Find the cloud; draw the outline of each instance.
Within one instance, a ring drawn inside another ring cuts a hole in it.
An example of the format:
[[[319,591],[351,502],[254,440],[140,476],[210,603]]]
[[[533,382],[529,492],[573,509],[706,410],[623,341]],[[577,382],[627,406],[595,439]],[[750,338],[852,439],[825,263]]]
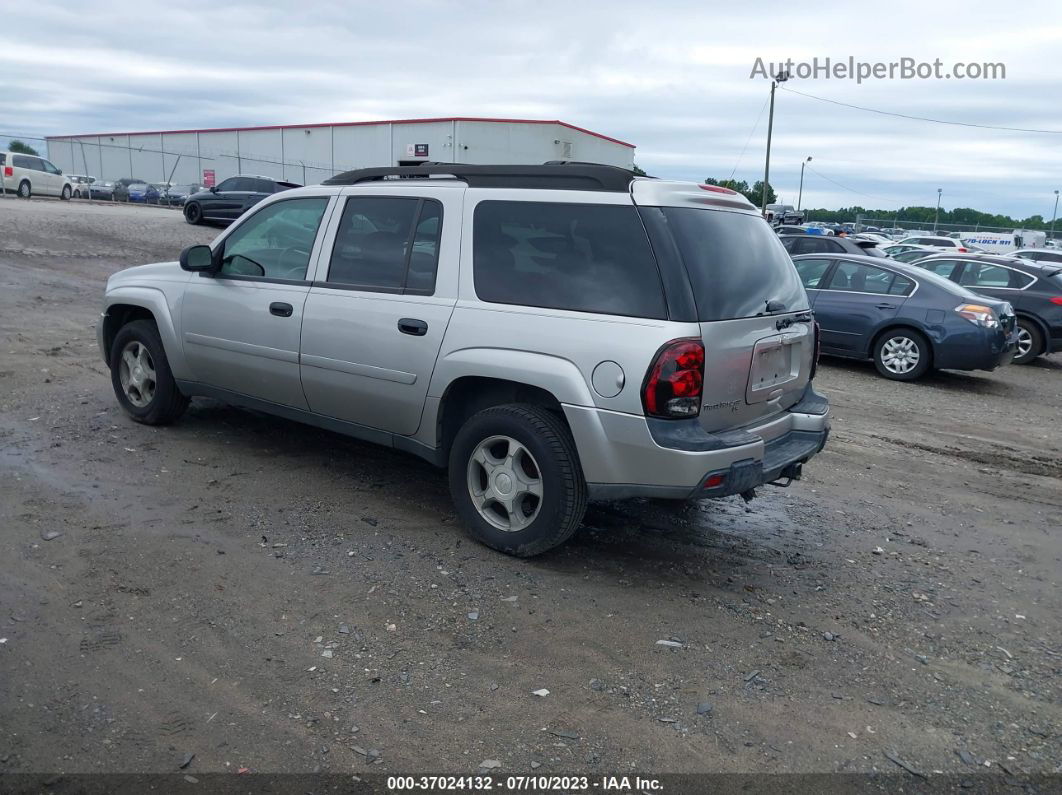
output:
[[[914,115],[1019,127],[1062,129],[1057,112],[1057,79],[1051,72],[1062,38],[1054,1],[1032,0],[1021,8],[976,9],[956,0],[943,0],[927,15],[924,3],[895,3],[887,9],[846,3],[741,5],[671,0],[665,3],[452,0],[407,0],[403,3],[341,2],[126,2],[38,0],[20,8],[18,30],[0,29],[0,93],[5,99],[0,132],[38,135],[461,115],[557,118],[636,143],[638,164],[661,177],[762,179],[768,82],[748,77],[757,57],[769,62],[827,57],[887,62],[902,59],[1006,63],[1006,80],[792,81],[791,88],[830,99]],[[802,159],[812,154],[815,172],[805,172],[804,203],[821,206],[866,205],[934,204],[938,187],[944,187],[944,206],[970,206],[1017,215],[1050,214],[1054,189],[1062,184],[1058,135],[1012,133],[932,124],[843,108],[783,91],[777,95],[771,181],[786,200],[795,199]]]

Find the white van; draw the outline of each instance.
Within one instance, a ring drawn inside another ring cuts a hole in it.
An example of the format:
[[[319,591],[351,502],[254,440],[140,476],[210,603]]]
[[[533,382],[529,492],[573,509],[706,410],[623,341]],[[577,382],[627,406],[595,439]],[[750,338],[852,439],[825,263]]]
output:
[[[65,200],[70,199],[73,192],[72,182],[50,161],[38,156],[0,150],[0,185],[5,193],[15,193],[22,198],[30,198],[33,194],[55,196]]]
[[[1010,254],[1021,249],[1040,248],[1044,247],[1046,240],[1046,232],[1034,230],[1015,230],[1011,233],[983,232],[961,233],[961,238],[964,243],[977,247],[994,254]]]

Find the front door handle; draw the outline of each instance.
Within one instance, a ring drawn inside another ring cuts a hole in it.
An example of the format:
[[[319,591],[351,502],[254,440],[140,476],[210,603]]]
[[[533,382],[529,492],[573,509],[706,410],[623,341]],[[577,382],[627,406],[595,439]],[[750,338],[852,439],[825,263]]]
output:
[[[426,335],[428,328],[428,324],[422,320],[411,318],[402,318],[398,320],[398,328],[400,332],[415,336],[422,336]]]
[[[885,303],[880,303],[876,304],[876,308],[884,310],[889,309],[894,309],[897,307],[891,304]]]
[[[283,302],[274,302],[269,305],[269,310],[272,315],[283,317],[290,317],[293,313],[293,307],[291,304]]]

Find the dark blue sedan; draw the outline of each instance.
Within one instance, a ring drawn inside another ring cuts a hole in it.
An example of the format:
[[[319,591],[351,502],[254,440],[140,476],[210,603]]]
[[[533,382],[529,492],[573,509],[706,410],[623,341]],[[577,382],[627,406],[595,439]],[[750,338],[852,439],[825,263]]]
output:
[[[809,254],[793,257],[820,329],[821,353],[830,355],[873,360],[879,373],[889,380],[914,381],[933,369],[991,370],[1012,360],[1017,344],[1016,318],[1010,303],[976,294],[934,273],[909,265],[873,257],[842,254],[826,256]]]

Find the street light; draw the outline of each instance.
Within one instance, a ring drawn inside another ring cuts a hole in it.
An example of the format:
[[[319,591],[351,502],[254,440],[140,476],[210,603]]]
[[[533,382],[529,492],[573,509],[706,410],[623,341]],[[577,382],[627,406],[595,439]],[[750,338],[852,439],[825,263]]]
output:
[[[934,233],[937,231],[939,217],[942,188],[938,188],[938,198],[934,223],[933,229]]]
[[[1054,190],[1055,198],[1054,208],[1050,230],[1050,236],[1053,240],[1055,221],[1057,217],[1059,197],[1059,190]]]
[[[800,184],[798,195],[798,199],[797,212],[799,212],[801,208],[802,192],[802,188],[804,175],[804,171],[806,164],[812,160],[812,156],[808,156],[805,161],[803,161],[801,165]]]
[[[761,214],[766,218],[766,210],[769,180],[769,175],[770,157],[773,128],[773,120],[775,91],[778,84],[787,81],[791,75],[787,72],[783,71],[778,74],[772,81],[771,86],[769,119],[765,165],[765,174],[763,184],[761,207]]]

